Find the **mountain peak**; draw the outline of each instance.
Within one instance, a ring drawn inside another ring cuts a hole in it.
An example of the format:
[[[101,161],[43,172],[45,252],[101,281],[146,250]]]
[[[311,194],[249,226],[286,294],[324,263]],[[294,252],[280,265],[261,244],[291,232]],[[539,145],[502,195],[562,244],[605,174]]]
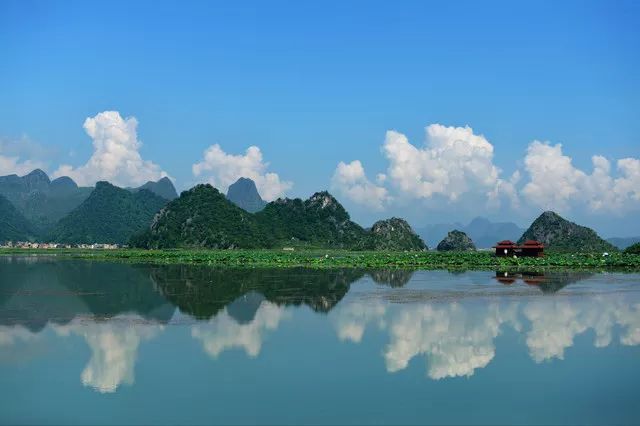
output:
[[[148,181],[140,187],[133,189],[135,190],[147,190],[159,196],[168,200],[172,200],[178,197],[178,195],[176,190],[171,179],[166,176],[161,178],[157,181]]]
[[[527,240],[535,240],[540,242],[550,249],[558,250],[579,251],[589,251],[593,252],[604,251],[616,251],[615,247],[603,239],[593,230],[587,227],[579,225],[564,218],[552,211],[545,211],[539,217],[535,219],[531,225],[523,234],[518,241],[519,244]]]
[[[227,198],[236,205],[246,211],[253,213],[260,211],[265,207],[266,203],[261,197],[253,180],[241,176],[236,182],[229,186],[227,193]]]

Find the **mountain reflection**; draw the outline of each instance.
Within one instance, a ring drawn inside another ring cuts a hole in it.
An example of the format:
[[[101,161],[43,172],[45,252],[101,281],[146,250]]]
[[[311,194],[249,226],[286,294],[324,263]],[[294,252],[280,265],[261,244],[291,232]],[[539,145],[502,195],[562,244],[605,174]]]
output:
[[[164,266],[136,265],[65,260],[44,257],[32,258],[0,258],[0,355],[33,344],[50,331],[55,338],[82,338],[92,353],[83,369],[78,370],[81,383],[100,392],[114,392],[122,385],[135,383],[135,367],[141,345],[162,335],[171,324],[187,325],[192,339],[214,360],[228,350],[240,350],[249,358],[259,357],[266,340],[285,322],[295,320],[299,308],[306,309],[326,319],[335,330],[338,343],[365,344],[367,333],[382,333],[385,343],[372,351],[372,356],[382,355],[383,368],[391,374],[406,369],[414,358],[422,357],[426,364],[426,375],[432,379],[470,376],[496,359],[496,339],[508,329],[520,334],[530,357],[536,363],[563,358],[577,336],[592,332],[594,346],[603,347],[618,342],[623,345],[640,345],[640,300],[634,291],[608,291],[604,284],[586,289],[572,284],[589,282],[593,273],[535,273],[475,272],[454,274],[438,271],[332,269],[222,269],[203,266],[168,265]],[[357,290],[351,291],[357,281]]]

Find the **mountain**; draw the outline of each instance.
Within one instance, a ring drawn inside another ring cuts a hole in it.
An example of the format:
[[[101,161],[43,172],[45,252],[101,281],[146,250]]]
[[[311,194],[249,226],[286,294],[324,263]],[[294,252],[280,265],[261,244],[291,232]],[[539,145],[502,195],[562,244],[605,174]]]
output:
[[[47,240],[63,243],[114,243],[123,244],[127,242],[133,234],[142,232],[149,224],[157,212],[166,205],[167,200],[147,190],[142,190],[132,193],[131,191],[114,186],[107,182],[98,182],[88,198],[82,202],[79,206],[58,222],[47,236]]]
[[[263,210],[252,214],[238,207],[211,185],[201,184],[183,193],[164,208],[155,218],[149,229],[131,240],[131,244],[138,247],[153,248],[203,247],[210,248],[264,248],[292,246],[355,249],[389,249],[394,248],[410,250],[423,249],[423,243],[403,220],[397,219],[381,222],[371,230],[366,230],[350,220],[350,216],[339,202],[328,192],[318,192],[308,199],[279,199],[266,205]]]
[[[613,245],[622,250],[635,244],[640,242],[640,236],[636,237],[617,237],[607,238],[607,242],[611,243]]]
[[[640,256],[640,242],[636,242],[638,243],[633,244],[625,249],[624,252],[624,253],[629,254],[639,254]]]
[[[260,196],[255,185],[254,181],[248,178],[241,177],[236,182],[229,186],[227,193],[227,198],[237,206],[251,213],[257,212],[263,209],[267,204]]]
[[[51,181],[44,171],[37,169],[24,176],[20,177],[14,174],[0,177],[0,194],[8,199],[33,225],[33,230],[38,233],[43,233],[52,227],[56,222],[82,203],[91,192],[92,188],[79,188],[74,181],[68,177],[61,177]]]
[[[379,221],[373,224],[369,231],[370,235],[369,242],[365,248],[373,250],[408,250],[412,251],[419,250],[426,250],[427,247],[420,237],[414,233],[411,227],[405,220],[396,217]]]
[[[255,214],[259,224],[266,234],[274,237],[275,241],[288,245],[296,245],[300,244],[313,247],[352,248],[360,247],[365,241],[366,231],[359,225],[351,221],[348,213],[340,203],[327,191],[314,193],[308,200],[294,199],[279,199],[270,203],[261,211]]]
[[[465,233],[458,230],[454,230],[449,232],[447,236],[438,244],[437,249],[439,251],[472,251],[477,250],[472,240]]]
[[[6,197],[0,195],[0,242],[11,241],[25,241],[33,239],[35,233],[32,225],[16,208]]]
[[[231,248],[254,248],[268,246],[268,240],[263,233],[253,215],[243,210],[232,203],[216,189],[208,184],[200,184],[183,193],[177,198],[169,203],[154,219],[150,228],[140,235],[133,237],[132,245],[153,248],[200,247],[226,249]]]
[[[477,217],[470,222],[466,226],[459,223],[442,224],[428,225],[418,230],[418,234],[431,246],[436,246],[441,240],[445,238],[450,231],[457,230],[464,232],[467,236],[473,240],[478,248],[488,248],[493,246],[496,242],[507,239],[512,240],[516,240],[524,231],[524,229],[511,222],[492,222],[485,218]]]
[[[157,195],[166,199],[170,201],[178,197],[177,192],[171,180],[167,177],[164,177],[159,180],[155,182],[153,181],[149,181],[137,188],[131,188],[130,191],[136,192],[142,190],[148,190]]]
[[[559,251],[581,251],[588,252],[615,251],[617,250],[613,245],[599,237],[596,232],[589,228],[578,225],[563,218],[556,213],[551,211],[546,211],[539,216],[523,234],[518,241],[519,244],[527,240],[536,240],[542,242],[546,248]]]

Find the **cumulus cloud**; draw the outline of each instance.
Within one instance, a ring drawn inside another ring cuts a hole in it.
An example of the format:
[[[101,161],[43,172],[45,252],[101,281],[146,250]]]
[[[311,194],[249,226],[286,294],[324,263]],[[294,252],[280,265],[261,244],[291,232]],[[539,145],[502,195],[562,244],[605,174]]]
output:
[[[53,327],[57,334],[63,336],[74,334],[81,336],[85,339],[91,350],[91,357],[81,374],[81,380],[83,385],[91,387],[101,393],[114,393],[121,384],[134,384],[134,368],[138,350],[141,341],[153,338],[162,330],[163,326],[147,322],[138,315],[121,315],[102,322],[87,322],[81,319],[75,319],[67,325]]]
[[[201,341],[206,352],[215,359],[223,352],[233,348],[242,348],[249,357],[255,357],[259,355],[264,337],[265,332],[276,330],[283,319],[287,317],[285,309],[271,302],[262,301],[252,321],[246,324],[240,324],[225,310],[207,323],[201,323],[193,326],[191,334],[196,339]]]
[[[484,136],[475,134],[470,127],[451,127],[433,123],[425,129],[426,134],[424,146],[420,147],[411,144],[405,135],[393,130],[387,131],[382,148],[382,153],[388,161],[387,171],[377,175],[375,184],[368,180],[361,163],[357,160],[348,164],[340,163],[333,177],[334,185],[355,202],[379,209],[396,194],[407,199],[431,200],[435,197],[443,197],[452,203],[459,202],[467,195],[484,197],[490,205],[499,205],[504,197],[515,206],[519,203],[516,187],[520,176],[516,172],[508,181],[500,178],[501,171],[493,162],[494,147]]]
[[[349,163],[340,162],[337,167],[332,178],[332,188],[335,189],[342,195],[354,202],[377,210],[382,210],[384,206],[391,198],[388,193],[387,189],[372,182],[366,176],[363,166],[359,160],[355,160]],[[386,179],[385,174],[378,174],[376,179],[378,183],[382,184]]]
[[[522,190],[523,196],[532,204],[547,209],[569,210],[573,206],[586,206],[592,211],[624,212],[630,208],[640,208],[640,160],[633,158],[620,159],[616,163],[618,178],[611,175],[611,165],[609,160],[597,155],[592,157],[593,171],[589,174],[575,167],[571,158],[563,153],[561,144],[552,145],[548,142],[533,141],[528,147],[524,163],[529,179]]]
[[[137,136],[137,130],[138,122],[135,117],[122,118],[118,111],[105,111],[86,119],[83,126],[87,134],[91,137],[94,151],[87,163],[76,168],[70,165],[62,165],[53,173],[54,177],[68,176],[75,180],[79,185],[93,185],[96,181],[105,180],[122,187],[131,186],[138,186],[150,180],[156,180],[169,175],[156,164],[142,158],[139,151],[142,145]]]
[[[438,124],[432,124],[426,128],[425,146],[421,148],[411,145],[405,135],[395,131],[388,131],[383,146],[383,152],[389,162],[387,175],[391,182],[405,194],[419,198],[430,198],[436,195],[441,195],[454,202],[466,193],[475,192],[487,193],[495,189],[498,180],[499,170],[493,163],[493,147],[484,136],[474,134],[470,127],[449,127]]]
[[[249,178],[254,181],[261,196],[264,200],[271,201],[282,196],[293,186],[292,182],[280,180],[279,174],[271,172],[265,172],[270,164],[263,161],[262,153],[259,147],[251,146],[246,150],[244,155],[232,155],[223,151],[219,144],[215,144],[205,150],[201,161],[192,165],[192,171],[194,176],[203,178],[215,187],[226,193],[227,187],[241,177]]]

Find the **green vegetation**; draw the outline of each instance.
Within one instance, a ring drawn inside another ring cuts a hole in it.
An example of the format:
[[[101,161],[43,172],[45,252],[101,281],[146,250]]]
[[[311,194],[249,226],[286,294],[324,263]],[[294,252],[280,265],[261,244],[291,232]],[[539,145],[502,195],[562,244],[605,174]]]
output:
[[[156,213],[166,204],[167,200],[147,190],[141,190],[133,193],[125,189],[116,187],[106,182],[98,182],[95,189],[85,201],[68,215],[58,222],[47,238],[51,241],[74,244],[99,242],[124,244],[128,241],[131,235],[141,232],[149,224]]]
[[[524,233],[517,243],[522,243],[527,240],[536,240],[543,243],[546,250],[565,252],[614,252],[618,250],[616,247],[599,237],[595,231],[587,227],[578,225],[563,218],[554,212],[550,211],[546,211],[539,216]]]
[[[404,252],[325,250],[284,251],[280,250],[144,250],[132,249],[110,250],[36,250],[0,249],[0,255],[34,253],[46,253],[62,258],[80,258],[138,263],[167,264],[205,264],[210,266],[231,267],[293,267],[334,268],[338,267],[373,268],[457,269],[496,269],[500,270],[517,269],[608,270],[619,269],[640,271],[640,255],[616,252],[609,255],[586,253],[551,253],[542,258],[528,257],[516,258],[496,257],[490,252],[485,251],[471,252]]]
[[[626,248],[624,251],[625,254],[629,254],[640,255],[640,243],[636,243]]]
[[[33,237],[34,231],[33,227],[29,221],[16,209],[12,203],[0,194],[0,241],[24,241]]]
[[[465,233],[458,230],[454,230],[449,232],[447,236],[438,244],[437,249],[439,251],[472,251],[477,250],[472,240]]]
[[[166,206],[147,231],[131,239],[131,246],[154,249],[173,248],[213,248],[217,249],[238,248],[265,248],[300,247],[308,248],[323,247],[360,250],[371,249],[419,250],[426,248],[406,222],[396,218],[378,222],[371,230],[366,230],[350,220],[348,212],[328,192],[318,192],[307,200],[295,199],[279,199],[266,205],[264,209],[254,214],[249,213],[232,203],[221,193],[210,185],[197,185]]]

